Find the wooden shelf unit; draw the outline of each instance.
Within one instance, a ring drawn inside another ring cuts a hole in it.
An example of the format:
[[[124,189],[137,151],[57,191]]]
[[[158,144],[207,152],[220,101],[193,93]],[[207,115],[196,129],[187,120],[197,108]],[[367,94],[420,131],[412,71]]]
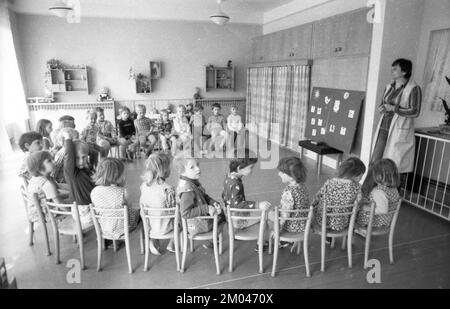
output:
[[[51,68],[47,65],[47,71],[45,75],[46,80],[45,81],[46,88],[47,88],[53,93],[84,93],[89,94],[88,79],[88,66],[78,67],[65,67],[57,69]]]
[[[206,92],[215,89],[219,89],[235,91],[235,80],[234,67],[228,68],[230,67],[215,67],[205,66],[206,78]]]

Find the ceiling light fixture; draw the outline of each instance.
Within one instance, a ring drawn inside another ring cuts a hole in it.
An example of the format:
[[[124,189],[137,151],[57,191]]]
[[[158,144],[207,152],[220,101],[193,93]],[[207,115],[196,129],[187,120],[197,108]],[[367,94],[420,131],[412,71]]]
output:
[[[68,6],[63,2],[61,1],[57,1],[53,6],[49,8],[49,11],[54,15],[61,18],[66,18],[69,14],[69,13],[73,11],[73,8]]]
[[[221,8],[221,4],[222,0],[217,0],[219,10],[217,13],[210,15],[210,20],[216,24],[219,25],[223,25],[229,21],[230,19],[230,18],[226,13],[222,12]]]

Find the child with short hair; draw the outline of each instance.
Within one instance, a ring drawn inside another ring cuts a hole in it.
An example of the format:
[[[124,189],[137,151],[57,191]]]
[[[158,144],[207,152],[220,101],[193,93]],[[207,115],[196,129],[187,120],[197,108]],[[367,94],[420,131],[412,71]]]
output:
[[[75,118],[69,115],[64,115],[58,119],[59,124],[57,129],[52,131],[50,135],[51,140],[55,143],[55,147],[56,147],[58,151],[64,145],[59,145],[56,143],[57,137],[59,134],[60,130],[67,127],[70,128],[75,129]]]
[[[173,133],[171,138],[172,144],[172,155],[175,156],[177,151],[182,147],[187,148],[190,146],[191,134],[189,123],[185,117],[185,113],[186,109],[184,105],[178,105],[176,115],[173,121]]]
[[[46,119],[41,119],[37,122],[36,127],[36,132],[38,132],[42,135],[43,139],[42,141],[43,143],[43,150],[50,150],[54,145],[50,137],[50,135],[52,131],[52,123],[50,120]]]
[[[211,136],[209,147],[209,150],[212,151],[218,141],[220,141],[219,146],[219,150],[223,149],[228,137],[228,133],[226,131],[226,122],[224,116],[220,114],[221,107],[219,103],[214,103],[212,106],[213,115],[209,117],[207,122],[206,129],[210,132]]]
[[[225,220],[219,203],[210,197],[200,183],[199,180],[201,172],[198,161],[194,158],[190,158],[181,153],[174,159],[175,165],[180,174],[180,176],[176,192],[180,207],[181,217],[187,219],[188,227],[188,231],[190,235],[194,235],[211,231],[213,227],[212,224],[212,220],[208,220],[198,219],[199,216],[214,216],[216,213],[220,215],[219,220],[221,222]]]
[[[127,147],[129,153],[131,152],[132,156],[135,152],[135,132],[136,134],[134,123],[130,116],[130,110],[126,107],[122,107],[121,115],[120,113],[121,118],[118,122],[119,140],[118,138],[119,146],[119,153],[122,161],[125,161],[127,159]],[[130,160],[132,158],[128,158]]]
[[[63,166],[65,180],[69,188],[69,201],[71,202],[75,201],[79,206],[79,210],[81,223],[84,228],[93,224],[88,206],[91,202],[90,194],[94,186],[91,178],[92,172],[89,167],[88,160],[89,152],[90,148],[88,144],[79,140],[72,141],[72,137],[67,131],[63,131],[64,145],[66,154],[64,158],[64,168]]]
[[[376,185],[369,194],[369,198],[370,202],[375,203],[375,211],[372,226],[375,227],[389,226],[391,217],[385,215],[390,211],[395,210],[400,199],[398,188],[400,184],[400,178],[397,166],[396,166],[395,162],[389,159],[381,159],[374,162],[372,169],[372,174],[373,180]],[[358,213],[356,221],[360,226],[368,226],[370,216],[371,204],[362,205]]]
[[[222,198],[226,207],[245,209],[253,209],[257,208],[267,210],[271,209],[271,204],[266,201],[259,202],[246,200],[242,178],[251,175],[258,160],[256,157],[252,157],[250,151],[246,148],[244,156],[239,158],[238,156],[230,160],[229,167],[229,172],[226,177],[223,187]],[[232,222],[235,229],[244,229],[255,224],[259,223],[259,220],[250,220],[240,219]],[[249,213],[242,213],[243,217]]]
[[[305,184],[307,176],[307,170],[300,159],[296,157],[288,157],[280,159],[277,169],[280,170],[278,174],[282,182],[287,185],[282,193],[279,209],[284,210],[297,210],[302,209],[306,210],[310,207],[308,191]],[[287,213],[282,213],[282,219],[280,223],[280,229],[289,232],[297,233],[304,232],[306,223],[306,221],[297,221],[285,220],[285,218],[290,218],[307,217],[308,213],[296,213],[294,216]]]
[[[351,205],[361,200],[361,187],[359,183],[366,169],[364,163],[359,159],[355,157],[351,157],[343,162],[339,167],[337,177],[327,180],[315,196],[312,204],[315,209],[315,217],[318,225],[322,225],[323,206],[338,206]],[[349,221],[348,217],[339,216],[337,217],[328,217],[326,224],[331,230],[340,231],[348,227]],[[353,210],[349,206],[349,209],[333,209],[331,213],[346,212]]]
[[[232,105],[230,109],[231,114],[227,117],[227,127],[229,131],[233,134],[233,143],[235,143],[238,135],[242,133],[243,129],[243,125],[242,121],[241,116],[237,114],[237,110],[238,110],[236,105]]]
[[[32,178],[28,170],[27,163],[27,159],[29,155],[37,151],[41,151],[43,147],[42,142],[43,137],[40,133],[33,131],[30,132],[27,132],[22,134],[19,139],[18,143],[21,150],[25,153],[25,157],[19,169],[19,175],[24,181],[24,186],[28,186],[28,181]]]
[[[166,183],[166,179],[170,176],[171,160],[167,154],[161,153],[155,153],[150,155],[145,164],[145,171],[143,177],[144,182],[141,186],[140,207],[159,208],[172,208],[176,207],[176,198],[175,189],[170,185]],[[149,219],[149,223],[152,235],[163,235],[171,232],[174,228],[174,223],[172,219]],[[150,251],[156,255],[160,255],[160,253],[152,238],[150,241]],[[168,251],[174,252],[174,246],[173,239],[171,239],[167,247]],[[164,211],[159,214],[164,215]]]
[[[194,113],[194,107],[193,103],[190,103],[186,104],[186,110],[185,115],[189,123],[190,123],[191,118]]]
[[[64,163],[64,159],[66,152],[65,146],[55,152],[54,158],[55,168],[51,175],[55,180],[58,184],[65,183],[64,171],[63,170]],[[72,140],[79,140],[79,133],[74,128],[67,127],[60,130],[56,138],[55,145],[64,145],[64,141],[63,132],[65,132],[69,135]]]
[[[110,146],[112,146],[117,145],[116,132],[116,130],[114,126],[110,121],[106,120],[105,119],[104,109],[100,107],[96,107],[95,111],[97,115],[97,126],[99,130],[97,136],[97,144],[103,147],[106,145],[107,147],[105,148],[110,148]],[[104,144],[101,142],[106,142],[109,144]]]
[[[155,130],[155,126],[150,118],[146,117],[146,107],[143,105],[138,105],[136,109],[137,117],[134,121],[134,125],[136,130],[136,134],[138,143],[138,147],[142,147],[145,149],[146,157],[150,155],[157,141],[155,134],[158,134]]]
[[[169,110],[165,109],[160,110],[161,117],[161,121],[159,125],[159,138],[161,142],[161,146],[163,151],[167,152],[169,149],[168,141],[169,141],[172,135],[172,131],[173,127],[172,122],[169,118]]]
[[[83,130],[80,137],[80,140],[86,142],[89,146],[90,150],[89,155],[91,166],[96,167],[98,162],[98,156],[100,153],[100,158],[102,159],[106,157],[109,151],[109,147],[104,147],[97,145],[97,139],[99,131],[99,128],[96,123],[97,119],[97,114],[93,109],[88,112],[87,118],[89,122],[87,126]]]
[[[109,209],[123,209],[124,206],[128,208],[128,228],[130,232],[134,230],[137,227],[140,220],[139,210],[132,208],[128,200],[128,194],[125,185],[125,170],[123,162],[115,158],[105,158],[99,165],[96,172],[93,176],[93,180],[95,185],[90,194],[91,199],[94,207]],[[102,218],[98,220],[103,234],[114,239],[118,239],[124,235],[124,220]],[[108,211],[108,215],[112,216],[120,214],[112,214]]]
[[[36,222],[40,220],[40,215],[33,200],[33,196],[36,195],[39,203],[45,214],[46,209],[45,206],[47,200],[56,203],[63,203],[62,196],[58,190],[58,187],[55,180],[50,176],[54,169],[54,162],[51,153],[47,151],[38,151],[30,154],[27,159],[27,166],[29,171],[32,176],[27,187],[27,193],[29,197],[33,202],[33,203],[27,205],[27,214],[29,221]]]
[[[205,142],[206,136],[205,136],[203,131],[206,124],[206,122],[205,118],[203,114],[203,107],[200,105],[198,105],[194,107],[194,115],[191,117],[190,124],[192,130],[194,143],[194,153],[196,157],[199,157],[203,152],[203,143]]]

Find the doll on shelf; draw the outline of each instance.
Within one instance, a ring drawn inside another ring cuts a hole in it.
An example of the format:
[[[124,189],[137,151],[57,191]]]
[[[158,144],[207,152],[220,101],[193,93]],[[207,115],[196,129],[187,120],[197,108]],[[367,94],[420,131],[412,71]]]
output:
[[[195,90],[195,92],[193,96],[194,100],[198,100],[202,99],[202,96],[200,94],[201,89],[198,87],[196,87]]]

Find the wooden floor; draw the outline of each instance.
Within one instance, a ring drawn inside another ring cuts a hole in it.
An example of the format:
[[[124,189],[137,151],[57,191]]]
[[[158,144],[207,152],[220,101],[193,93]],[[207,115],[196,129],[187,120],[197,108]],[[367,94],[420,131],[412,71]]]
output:
[[[0,257],[5,257],[9,275],[17,278],[19,288],[198,288],[231,289],[250,288],[255,289],[280,288],[450,288],[450,223],[408,205],[402,205],[394,241],[394,252],[395,264],[390,265],[388,261],[387,237],[375,238],[371,250],[370,257],[381,261],[381,284],[369,284],[366,279],[367,273],[363,268],[363,239],[356,237],[353,256],[354,266],[348,270],[346,253],[338,246],[334,249],[327,248],[326,273],[320,273],[320,244],[318,235],[312,236],[309,251],[312,276],[308,279],[305,275],[303,255],[290,254],[288,249],[280,250],[278,266],[279,272],[274,279],[270,275],[272,256],[264,254],[264,274],[257,274],[257,255],[254,251],[255,242],[236,242],[235,269],[233,273],[228,273],[228,241],[225,242],[221,263],[222,275],[216,276],[212,250],[203,248],[199,242],[195,244],[195,252],[188,255],[186,263],[187,271],[183,274],[176,271],[174,254],[166,252],[158,257],[150,255],[150,268],[148,272],[143,272],[143,256],[139,254],[139,241],[137,235],[132,236],[132,255],[135,273],[130,276],[127,271],[125,251],[121,248],[116,254],[111,250],[104,251],[103,272],[96,272],[96,250],[95,231],[90,232],[85,239],[87,270],[82,272],[80,284],[68,284],[65,278],[69,269],[65,265],[70,258],[78,258],[78,251],[71,238],[61,237],[61,265],[55,265],[54,256],[45,256],[41,229],[37,231],[35,245],[29,248],[24,208],[19,193],[19,182],[16,175],[20,158],[3,159],[0,166]],[[247,199],[265,200],[278,204],[283,187],[275,169],[261,170],[258,165],[252,176],[244,181]],[[211,196],[219,199],[223,182],[227,169],[227,161],[223,159],[201,159],[201,181]],[[134,207],[138,207],[140,179],[144,160],[127,163],[127,182]],[[331,177],[333,170],[325,167],[323,175],[316,177],[314,160],[304,159],[309,171],[308,188],[312,196],[327,178]],[[168,182],[176,185],[177,176],[174,172]],[[281,151],[280,156],[296,155],[287,151]]]

